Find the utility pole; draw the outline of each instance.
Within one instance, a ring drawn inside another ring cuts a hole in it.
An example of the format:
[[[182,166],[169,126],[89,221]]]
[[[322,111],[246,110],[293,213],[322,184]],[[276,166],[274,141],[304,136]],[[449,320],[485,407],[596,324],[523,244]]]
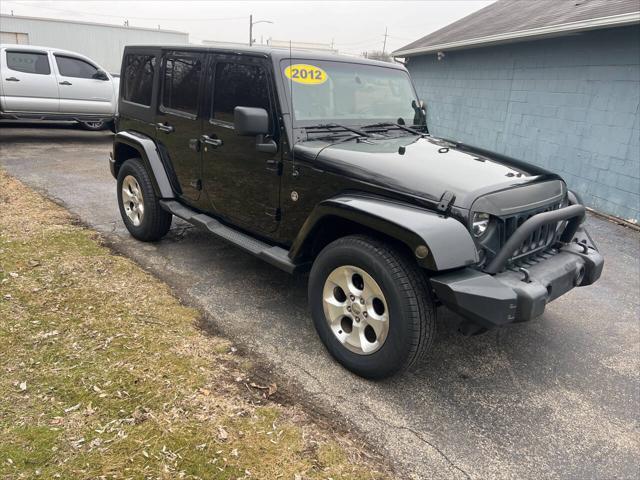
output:
[[[384,56],[386,49],[387,36],[388,37],[387,31],[387,27],[385,27],[384,41],[383,46],[383,50],[382,52]]]
[[[273,24],[274,22],[267,20],[259,20],[254,22],[252,14],[251,13],[249,20],[250,20],[249,25],[249,46],[252,46],[253,42],[253,25],[260,23],[268,23]]]

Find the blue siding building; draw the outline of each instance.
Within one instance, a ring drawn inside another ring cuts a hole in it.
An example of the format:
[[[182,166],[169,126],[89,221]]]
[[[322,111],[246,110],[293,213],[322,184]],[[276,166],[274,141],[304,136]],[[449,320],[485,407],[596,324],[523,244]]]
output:
[[[570,188],[581,194],[586,206],[637,223],[640,218],[640,18],[637,2],[619,1],[606,2],[606,7],[625,7],[626,12],[605,12],[626,20],[617,24],[609,20],[612,15],[585,15],[576,22],[563,22],[564,31],[549,34],[549,25],[524,25],[518,32],[547,28],[543,36],[527,35],[503,41],[472,43],[479,33],[472,17],[481,17],[480,22],[491,26],[487,34],[493,37],[500,34],[500,22],[488,22],[487,15],[498,11],[507,29],[518,23],[504,18],[505,7],[511,16],[525,14],[527,19],[532,18],[532,12],[522,12],[522,2],[502,0],[396,52],[395,56],[404,56],[419,93],[427,106],[429,127],[433,134],[495,151],[539,165],[563,175]],[[547,2],[524,2],[528,5],[570,8],[580,7],[579,2]],[[552,22],[564,18],[557,11],[548,18]],[[570,28],[580,21],[589,27],[582,30]],[[457,43],[465,44],[451,49],[443,46]],[[598,21],[605,25],[594,28]]]

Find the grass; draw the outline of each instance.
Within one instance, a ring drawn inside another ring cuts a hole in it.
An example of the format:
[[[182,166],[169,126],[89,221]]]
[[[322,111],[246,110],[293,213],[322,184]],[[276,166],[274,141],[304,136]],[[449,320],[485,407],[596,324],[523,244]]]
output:
[[[199,325],[203,322],[197,310],[183,306],[164,284],[128,260],[103,247],[96,233],[74,223],[69,213],[0,171],[0,388],[0,478],[122,479],[129,478],[239,479],[359,479],[388,478],[388,472],[379,459],[349,435],[336,433],[316,423],[297,405],[284,406],[264,397],[267,390],[253,388],[246,357],[242,359],[227,340],[207,334]]]

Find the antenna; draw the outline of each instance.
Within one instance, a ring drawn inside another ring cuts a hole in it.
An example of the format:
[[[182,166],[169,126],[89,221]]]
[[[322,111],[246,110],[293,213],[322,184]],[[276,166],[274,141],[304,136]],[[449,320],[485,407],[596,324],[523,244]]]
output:
[[[291,73],[292,59],[292,42],[290,38],[289,43],[289,68],[290,76],[289,74],[290,92],[290,113],[289,111],[291,130],[291,137],[292,141],[290,146],[292,161],[292,177],[297,175],[295,167],[295,154],[294,149],[296,141],[294,128],[293,121],[293,113],[294,109],[293,102],[293,81]]]

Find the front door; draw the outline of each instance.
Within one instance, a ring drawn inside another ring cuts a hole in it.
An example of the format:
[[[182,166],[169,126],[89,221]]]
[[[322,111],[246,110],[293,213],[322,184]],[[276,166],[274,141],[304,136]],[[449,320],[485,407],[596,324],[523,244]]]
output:
[[[238,106],[262,108],[269,112],[271,133],[263,138],[263,142],[272,141],[279,143],[279,131],[269,65],[264,59],[212,53],[209,63],[209,76],[210,108],[208,121],[203,122],[203,134],[219,146],[203,142],[203,183],[213,210],[224,218],[253,232],[267,234],[277,229],[279,218],[279,196],[280,176],[278,172],[281,156],[281,147],[274,153],[261,152],[256,149],[256,136],[240,136],[235,132],[233,124],[234,107]]]
[[[115,114],[115,94],[113,84],[110,78],[104,79],[94,78],[99,68],[86,60],[65,54],[54,54],[60,97],[60,113],[111,115]]]
[[[8,112],[22,112],[55,113],[59,112],[58,86],[55,75],[52,69],[48,53],[36,50],[13,50],[9,49],[3,50],[0,62],[2,109]]]
[[[201,177],[201,155],[199,143],[202,132],[200,107],[201,103],[203,68],[203,55],[196,52],[171,51],[164,55],[161,73],[161,88],[159,109],[155,120],[157,130],[156,139],[161,154],[173,169],[179,185],[181,198],[187,203],[197,207],[202,188]]]

